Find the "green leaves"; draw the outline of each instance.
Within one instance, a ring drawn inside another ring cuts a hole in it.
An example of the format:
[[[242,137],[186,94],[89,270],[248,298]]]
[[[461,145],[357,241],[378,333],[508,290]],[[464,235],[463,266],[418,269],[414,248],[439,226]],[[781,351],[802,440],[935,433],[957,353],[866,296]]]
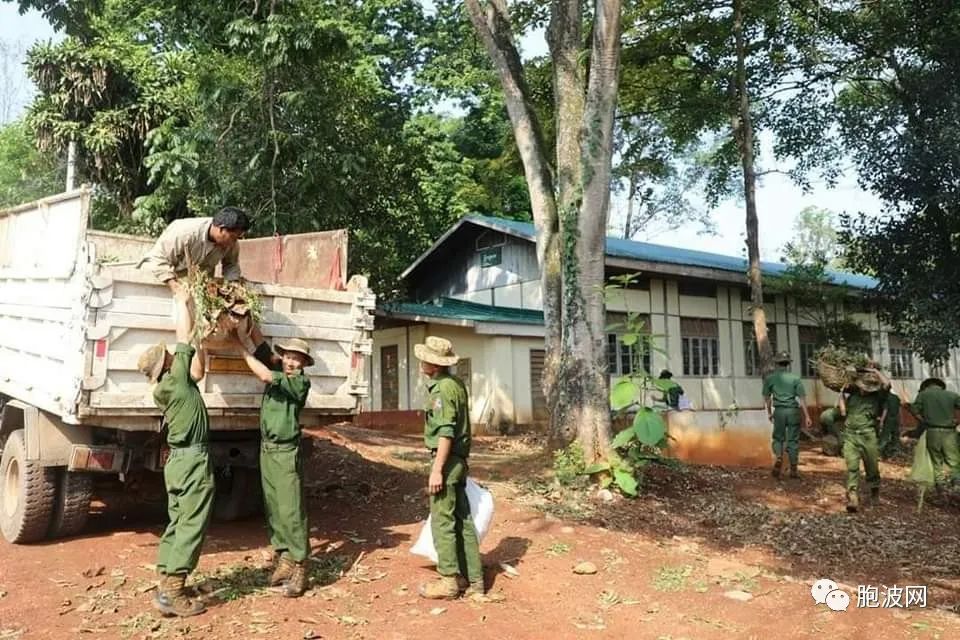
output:
[[[636,428],[632,427],[631,428],[625,429],[619,432],[614,438],[611,443],[611,447],[615,449],[623,448],[629,445],[634,440],[637,438]]]
[[[638,483],[632,472],[625,469],[617,468],[613,470],[613,476],[614,480],[621,491],[628,496],[635,497],[638,495]]]
[[[656,447],[663,441],[666,435],[666,426],[661,416],[657,413],[649,409],[645,409],[636,415],[632,428],[637,438],[640,443],[652,447]]]
[[[618,381],[611,390],[610,396],[611,406],[616,412],[624,409],[635,403],[638,394],[640,389],[634,381],[627,378]]]

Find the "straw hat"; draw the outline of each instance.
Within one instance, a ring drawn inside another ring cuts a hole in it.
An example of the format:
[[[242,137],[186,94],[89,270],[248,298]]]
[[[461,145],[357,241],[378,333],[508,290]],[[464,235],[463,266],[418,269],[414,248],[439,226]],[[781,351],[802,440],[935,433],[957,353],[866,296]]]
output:
[[[440,366],[450,366],[454,365],[459,361],[459,357],[454,353],[452,343],[444,338],[429,336],[425,340],[425,344],[416,344],[414,348],[415,355],[419,360]]]
[[[310,348],[306,341],[298,338],[290,338],[285,342],[275,345],[275,351],[281,356],[286,352],[295,352],[305,356],[307,360],[306,366],[310,367],[314,365],[314,360],[310,353]]]
[[[138,360],[138,370],[146,376],[154,383],[158,380],[163,369],[167,348],[163,342],[152,346],[142,353]]]

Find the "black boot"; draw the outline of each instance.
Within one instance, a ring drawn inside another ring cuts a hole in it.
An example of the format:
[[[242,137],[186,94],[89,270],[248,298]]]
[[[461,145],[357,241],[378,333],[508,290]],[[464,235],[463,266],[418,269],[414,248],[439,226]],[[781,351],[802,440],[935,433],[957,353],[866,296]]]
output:
[[[781,473],[782,457],[780,457],[775,460],[772,470],[772,476],[777,479],[780,479]]]

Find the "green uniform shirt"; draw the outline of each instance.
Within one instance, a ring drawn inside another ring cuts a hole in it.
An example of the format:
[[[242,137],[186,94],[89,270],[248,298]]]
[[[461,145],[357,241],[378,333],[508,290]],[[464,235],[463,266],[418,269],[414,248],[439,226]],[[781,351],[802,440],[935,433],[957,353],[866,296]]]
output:
[[[272,382],[266,385],[261,404],[261,434],[264,441],[279,444],[284,444],[298,441],[301,433],[299,421],[299,415],[306,402],[311,386],[310,380],[302,371],[294,376],[285,376],[282,372],[282,365],[274,360],[271,349],[267,343],[263,342],[257,348],[253,355],[274,372]]]
[[[664,400],[669,407],[677,408],[679,404],[679,398],[683,395],[684,391],[680,385],[673,381],[668,379],[661,379],[660,381],[664,396]]]
[[[846,402],[846,427],[849,431],[869,429],[876,429],[878,420],[882,413],[887,400],[888,391],[880,391],[869,393],[864,393],[855,387],[851,387]]]
[[[931,427],[951,427],[956,424],[954,414],[955,409],[960,407],[960,395],[954,392],[942,389],[937,386],[932,386],[919,393],[916,399],[912,404],[914,411],[920,414],[925,422]]]
[[[432,450],[437,449],[440,436],[453,439],[451,453],[465,459],[470,455],[471,437],[468,396],[463,382],[450,374],[441,374],[427,381],[427,387],[429,393],[426,406],[426,419],[424,433],[425,446]]]
[[[805,391],[800,377],[786,370],[779,370],[766,377],[763,385],[762,396],[766,398],[773,395],[773,407],[792,408],[799,408],[798,398],[805,398]]]
[[[209,436],[209,418],[200,390],[190,374],[190,364],[196,350],[188,344],[178,343],[176,347],[172,367],[160,379],[153,392],[153,398],[162,411],[167,429],[167,442],[172,447],[183,447],[207,443]]]
[[[894,393],[887,393],[885,426],[891,427],[895,426],[899,426],[900,420],[900,414],[901,402],[899,397]]]

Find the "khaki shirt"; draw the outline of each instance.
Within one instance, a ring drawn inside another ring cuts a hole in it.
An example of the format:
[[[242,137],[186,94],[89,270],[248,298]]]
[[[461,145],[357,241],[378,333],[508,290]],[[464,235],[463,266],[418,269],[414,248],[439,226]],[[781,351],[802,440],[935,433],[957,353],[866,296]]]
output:
[[[218,264],[223,263],[223,276],[225,280],[239,280],[242,276],[239,264],[239,246],[236,242],[230,249],[221,248],[209,239],[209,232],[213,218],[205,218],[188,218],[176,220],[169,224],[150,251],[139,263],[138,267],[146,266],[158,281],[163,282],[186,275],[191,264],[205,271],[212,276]]]

